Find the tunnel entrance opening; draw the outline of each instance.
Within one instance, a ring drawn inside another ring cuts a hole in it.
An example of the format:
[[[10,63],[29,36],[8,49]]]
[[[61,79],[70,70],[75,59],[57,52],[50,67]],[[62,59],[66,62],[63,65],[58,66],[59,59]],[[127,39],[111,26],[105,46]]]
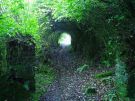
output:
[[[61,48],[64,48],[71,47],[71,43],[72,39],[70,34],[65,32],[61,34],[58,40],[58,43]]]

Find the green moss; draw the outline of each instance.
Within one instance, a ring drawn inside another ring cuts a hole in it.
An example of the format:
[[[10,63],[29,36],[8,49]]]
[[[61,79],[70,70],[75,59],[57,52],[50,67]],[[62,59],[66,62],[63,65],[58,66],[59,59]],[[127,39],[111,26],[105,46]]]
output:
[[[90,66],[85,64],[83,65],[78,68],[77,67],[77,72],[81,73],[82,72],[88,69],[89,67]]]
[[[109,77],[107,76],[111,76],[115,73],[112,71],[108,71],[103,73],[97,74],[96,73],[95,77],[101,79],[99,78]]]
[[[86,96],[90,96],[96,94],[97,92],[97,88],[95,86],[91,85],[91,82],[88,83],[84,86],[82,90],[83,90],[83,91]]]
[[[85,94],[87,95],[96,94],[97,93],[96,88],[92,87],[87,87],[89,88],[86,88]]]

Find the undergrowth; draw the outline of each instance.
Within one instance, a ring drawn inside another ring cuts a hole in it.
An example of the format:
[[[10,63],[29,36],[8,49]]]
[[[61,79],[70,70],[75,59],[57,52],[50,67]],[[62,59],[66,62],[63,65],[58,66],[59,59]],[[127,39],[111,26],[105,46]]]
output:
[[[52,83],[55,78],[55,74],[52,68],[50,67],[52,66],[41,64],[40,65],[40,66],[36,68],[35,78],[36,84],[36,89],[35,93],[32,94],[31,99],[33,101],[38,101],[41,96],[46,92],[49,85],[50,84]]]

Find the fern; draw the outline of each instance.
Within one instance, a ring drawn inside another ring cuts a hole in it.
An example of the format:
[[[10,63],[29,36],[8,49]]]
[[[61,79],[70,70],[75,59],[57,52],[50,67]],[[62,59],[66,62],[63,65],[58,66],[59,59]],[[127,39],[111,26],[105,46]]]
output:
[[[124,100],[127,95],[127,85],[128,75],[126,71],[126,66],[124,62],[119,59],[117,59],[116,62],[117,63],[115,67],[116,68],[115,75],[116,75],[115,79],[115,83],[117,91],[119,97]]]

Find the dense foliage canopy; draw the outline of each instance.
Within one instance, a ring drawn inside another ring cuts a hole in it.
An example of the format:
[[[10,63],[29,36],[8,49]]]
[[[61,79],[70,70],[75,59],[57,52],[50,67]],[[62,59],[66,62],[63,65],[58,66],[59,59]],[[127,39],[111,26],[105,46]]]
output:
[[[26,0],[2,0],[0,1],[1,5],[0,8],[1,6],[0,25],[0,36],[14,36],[18,34],[20,34],[27,35],[27,34],[31,35],[36,38],[39,37],[38,34],[38,27],[39,29],[38,23],[38,19],[37,15],[36,6],[34,6],[34,1],[30,3]]]
[[[130,86],[130,78],[134,78],[135,54],[135,21],[135,0],[0,0],[0,61],[2,69],[0,68],[0,72],[4,70],[1,70],[8,66],[7,61],[7,49],[6,42],[10,41],[10,38],[17,38],[20,40],[17,36],[31,36],[33,42],[37,48],[41,48],[36,53],[39,58],[43,58],[40,60],[44,61],[45,55],[45,51],[52,48],[52,46],[58,45],[59,36],[61,35],[61,32],[54,30],[56,26],[55,26],[58,22],[62,23],[64,22],[69,23],[73,23],[77,26],[75,30],[76,33],[71,33],[72,42],[71,44],[74,52],[78,52],[79,53],[94,63],[98,62],[101,66],[110,67],[115,67],[115,76],[114,83],[116,92],[112,94],[118,101],[123,101],[129,97],[133,97],[135,96],[133,87]],[[73,27],[73,25],[69,27]],[[4,37],[4,41],[2,40]]]

